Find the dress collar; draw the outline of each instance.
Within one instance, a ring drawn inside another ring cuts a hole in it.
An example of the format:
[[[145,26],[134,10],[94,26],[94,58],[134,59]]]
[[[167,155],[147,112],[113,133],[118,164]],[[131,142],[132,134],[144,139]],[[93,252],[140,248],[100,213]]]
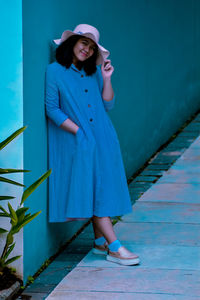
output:
[[[71,67],[71,68],[77,72],[82,73],[80,74],[84,74],[84,70],[83,67],[80,71],[72,62]]]

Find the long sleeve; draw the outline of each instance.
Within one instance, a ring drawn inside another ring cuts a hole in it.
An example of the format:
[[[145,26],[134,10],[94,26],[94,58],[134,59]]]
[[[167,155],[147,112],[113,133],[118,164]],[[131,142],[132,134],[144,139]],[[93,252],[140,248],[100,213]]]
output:
[[[69,117],[60,109],[59,98],[59,93],[57,84],[55,78],[55,74],[54,69],[53,71],[50,65],[46,67],[45,78],[45,105],[46,115],[58,126],[59,126]]]
[[[115,94],[113,98],[113,99],[109,101],[104,100],[102,96],[102,99],[103,103],[106,111],[107,111],[111,110],[114,106],[115,102]],[[99,85],[101,93],[102,95],[103,87],[103,78],[101,73],[101,69],[98,65],[97,67],[97,78]]]

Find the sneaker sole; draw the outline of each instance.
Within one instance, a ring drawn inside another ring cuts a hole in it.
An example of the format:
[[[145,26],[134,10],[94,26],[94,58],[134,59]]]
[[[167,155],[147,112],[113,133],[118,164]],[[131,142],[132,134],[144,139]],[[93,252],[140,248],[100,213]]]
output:
[[[122,259],[110,256],[111,255],[107,255],[106,258],[109,261],[117,263],[123,265],[136,265],[140,263],[140,259],[139,258],[131,259]]]
[[[101,255],[106,256],[107,255],[107,251],[102,251],[95,248],[93,248],[92,251],[93,254]]]

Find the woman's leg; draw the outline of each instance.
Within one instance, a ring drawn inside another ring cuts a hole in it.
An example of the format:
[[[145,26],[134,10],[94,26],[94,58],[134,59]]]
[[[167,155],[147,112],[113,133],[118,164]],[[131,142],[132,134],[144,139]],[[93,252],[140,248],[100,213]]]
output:
[[[100,232],[93,220],[92,221],[92,222],[94,234],[95,239],[97,239],[101,237],[103,237],[103,235],[101,231]]]
[[[112,262],[118,263],[124,265],[134,265],[139,263],[140,261],[138,256],[121,245],[120,241],[118,240],[114,232],[112,224],[110,217],[101,217],[93,216],[93,225],[95,236],[95,237],[99,238],[103,236],[107,240],[109,249],[107,254],[106,259]],[[98,251],[95,248],[94,251]],[[104,251],[105,253],[105,248]]]
[[[116,240],[117,240],[117,238],[114,232],[112,224],[110,217],[101,217],[93,216],[93,228],[94,230],[95,238],[100,238],[98,237],[104,236],[107,241],[109,244]]]

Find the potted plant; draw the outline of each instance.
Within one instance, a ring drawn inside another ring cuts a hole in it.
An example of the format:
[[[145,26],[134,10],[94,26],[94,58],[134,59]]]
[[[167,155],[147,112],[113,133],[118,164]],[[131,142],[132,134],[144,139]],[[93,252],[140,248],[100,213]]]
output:
[[[5,295],[5,290],[9,289],[14,284],[17,282],[23,284],[22,280],[15,275],[16,270],[8,265],[21,257],[21,255],[10,257],[11,254],[15,246],[14,235],[19,232],[22,228],[36,217],[42,211],[39,211],[33,214],[27,212],[29,208],[23,206],[25,201],[29,196],[51,173],[51,169],[45,173],[37,180],[23,192],[20,203],[15,211],[10,202],[7,203],[8,208],[7,210],[0,205],[0,218],[9,218],[11,226],[10,226],[9,230],[1,227],[0,230],[0,238],[6,234],[5,243],[2,253],[0,255],[0,300],[3,292]],[[14,181],[2,176],[2,175],[6,174],[24,172],[29,172],[29,170],[15,169],[8,169],[0,168],[0,181],[5,183],[12,184],[24,187],[24,185],[18,182]],[[16,131],[3,141],[0,144],[0,151],[15,138],[25,130],[27,126],[24,126]],[[10,200],[16,197],[5,195],[7,196],[0,196],[0,201]]]

